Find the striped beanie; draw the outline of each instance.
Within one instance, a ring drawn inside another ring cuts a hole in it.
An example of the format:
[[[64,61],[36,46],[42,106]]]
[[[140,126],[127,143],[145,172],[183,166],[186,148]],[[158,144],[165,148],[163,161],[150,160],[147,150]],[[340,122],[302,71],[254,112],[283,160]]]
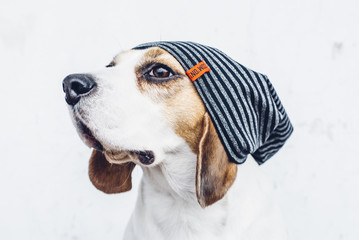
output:
[[[135,47],[134,49],[145,49],[151,47],[158,47],[163,49],[170,53],[182,66],[193,83],[210,115],[218,134],[230,160],[238,164],[243,163],[246,159],[250,153],[259,164],[263,163],[277,152],[282,147],[293,131],[293,128],[287,115],[274,89],[267,76],[251,70],[238,63],[222,52],[217,49],[192,42],[173,42],[161,41],[142,44]]]

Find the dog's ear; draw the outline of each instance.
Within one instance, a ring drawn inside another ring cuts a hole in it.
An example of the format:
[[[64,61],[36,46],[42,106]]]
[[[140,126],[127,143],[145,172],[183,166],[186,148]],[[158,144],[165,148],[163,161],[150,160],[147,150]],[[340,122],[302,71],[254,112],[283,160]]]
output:
[[[225,150],[220,140],[208,113],[205,113],[203,120],[203,131],[199,146],[199,152],[197,158],[196,183],[196,192],[198,201],[202,208],[212,204],[219,200],[224,196],[235,180],[237,171],[237,165],[229,160]]]
[[[119,193],[129,191],[132,187],[131,174],[135,166],[135,164],[131,162],[120,164],[112,164],[107,161],[103,153],[93,149],[89,164],[89,176],[91,181],[96,188],[106,193]]]

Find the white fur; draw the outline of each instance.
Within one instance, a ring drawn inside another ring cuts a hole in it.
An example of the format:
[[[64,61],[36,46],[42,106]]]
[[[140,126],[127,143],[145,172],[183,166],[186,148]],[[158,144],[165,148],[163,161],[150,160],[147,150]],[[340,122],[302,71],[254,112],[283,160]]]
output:
[[[140,93],[136,84],[134,67],[139,61],[143,55],[144,51],[134,51],[123,54],[121,62],[115,67],[108,68],[91,74],[96,77],[97,86],[95,92],[88,96],[83,97],[78,104],[75,105],[75,115],[83,121],[91,130],[94,136],[107,148],[113,150],[151,150],[155,152],[156,156],[155,165],[160,163],[165,157],[165,152],[170,152],[175,151],[179,140],[171,128],[169,128],[162,114],[161,107],[155,104],[147,97]]]
[[[154,168],[143,168],[144,173],[139,190],[139,194],[134,212],[126,229],[124,239],[179,239],[221,239],[266,240],[281,240],[287,238],[279,209],[272,196],[272,189],[270,185],[260,172],[257,164],[250,156],[244,164],[239,166],[237,179],[225,197],[216,203],[204,209],[198,204],[195,193],[195,179],[196,157],[189,148],[184,146],[179,153],[167,157],[163,164]]]
[[[271,186],[261,174],[257,164],[250,156],[244,164],[238,165],[237,179],[224,198],[212,205],[203,209],[197,202],[195,188],[196,156],[184,140],[175,133],[164,117],[162,107],[141,93],[136,84],[134,69],[141,59],[146,50],[137,50],[121,54],[121,61],[115,66],[93,74],[96,78],[97,87],[95,92],[88,96],[84,96],[74,108],[74,114],[84,122],[91,130],[96,138],[104,145],[105,149],[124,150],[152,150],[156,156],[154,164],[145,166],[136,161],[143,169],[143,176],[139,190],[136,207],[126,229],[124,239],[128,240],[141,239],[208,239],[277,240],[286,239],[286,235],[282,222],[280,212],[273,199]]]

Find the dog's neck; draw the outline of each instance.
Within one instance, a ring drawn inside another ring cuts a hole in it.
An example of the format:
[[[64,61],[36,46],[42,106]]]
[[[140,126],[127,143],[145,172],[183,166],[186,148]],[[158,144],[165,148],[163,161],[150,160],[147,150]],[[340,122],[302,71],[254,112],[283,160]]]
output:
[[[167,239],[187,239],[188,236],[194,236],[194,232],[207,230],[207,233],[200,233],[210,236],[216,235],[220,236],[225,226],[227,211],[227,196],[213,206],[202,209],[196,199],[196,185],[195,181],[197,156],[186,148],[175,153],[167,155],[167,159],[157,166],[148,168],[143,168],[143,176],[138,197],[137,204],[133,218],[140,215],[135,222],[143,220],[140,219],[146,219],[146,227],[150,223],[151,229],[157,229],[159,239]],[[213,226],[213,232],[208,232],[209,225]],[[174,230],[174,232],[162,232],[170,229]],[[172,228],[168,226],[177,226]]]
[[[248,229],[263,229],[270,223],[272,224],[268,231],[282,234],[283,229],[278,210],[271,196],[271,188],[265,178],[260,174],[257,163],[250,158],[240,166],[236,181],[223,198],[214,204],[203,209],[197,201],[195,189],[196,161],[196,155],[189,150],[185,148],[180,151],[167,155],[167,159],[157,166],[142,168],[144,172],[139,191],[136,207],[127,228],[124,239],[146,239],[150,236],[155,239],[236,239],[240,236],[247,239],[244,235]],[[262,234],[252,239],[284,239],[281,237],[268,238],[264,229]]]
[[[175,152],[166,154],[166,159],[162,163],[155,167],[151,168],[144,168],[144,181],[150,186],[147,186],[155,191],[162,192],[166,194],[171,194],[173,197],[181,199],[185,201],[192,201],[196,200],[195,178],[196,174],[196,155],[189,150],[185,146],[179,151]]]

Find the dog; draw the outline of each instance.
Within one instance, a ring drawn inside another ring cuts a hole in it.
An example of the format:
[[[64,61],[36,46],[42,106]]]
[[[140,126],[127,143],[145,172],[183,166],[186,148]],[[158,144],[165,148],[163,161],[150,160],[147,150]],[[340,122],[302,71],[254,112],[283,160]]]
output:
[[[89,177],[94,186],[105,193],[119,193],[131,190],[131,173],[135,166],[140,166],[144,172],[140,185],[136,206],[124,234],[125,240],[140,239],[206,239],[275,240],[288,239],[279,208],[273,196],[271,185],[262,174],[257,163],[250,155],[242,165],[231,162],[221,142],[212,120],[196,90],[181,64],[170,53],[159,47],[152,47],[145,49],[128,50],[120,53],[101,71],[83,74],[71,74],[64,79],[63,88],[73,122],[82,140],[93,150],[89,163]]]

